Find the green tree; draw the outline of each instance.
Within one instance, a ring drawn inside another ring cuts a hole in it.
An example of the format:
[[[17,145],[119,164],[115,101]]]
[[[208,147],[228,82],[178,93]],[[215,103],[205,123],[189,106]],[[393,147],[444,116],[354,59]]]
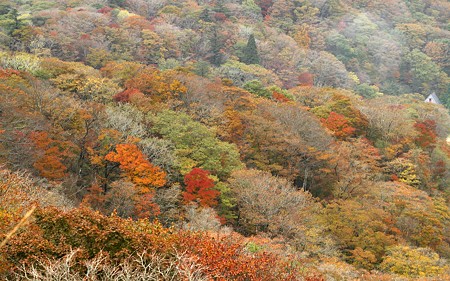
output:
[[[208,62],[201,60],[197,62],[196,62],[194,66],[194,73],[198,75],[203,77],[207,77],[210,71],[210,65]]]
[[[407,69],[409,71],[410,77],[406,76],[407,82],[411,84],[414,91],[425,93],[434,91],[438,93],[444,92],[447,90],[447,86],[449,82],[449,79],[446,73],[442,72],[438,65],[432,61],[430,57],[429,57],[418,49],[415,49],[405,56],[404,62]]]
[[[355,87],[355,92],[362,96],[366,98],[373,98],[379,95],[379,90],[377,86],[366,84],[368,83],[362,83],[364,84],[360,84]]]
[[[186,174],[195,167],[199,167],[207,170],[221,178],[227,177],[233,171],[242,167],[239,157],[239,151],[235,145],[218,140],[215,133],[211,131],[207,126],[193,120],[186,114],[167,110],[160,113],[154,118],[154,132],[171,141],[175,146],[175,153],[180,162],[181,170],[182,174]]]
[[[211,13],[211,9],[208,7],[207,7],[203,9],[199,16],[199,19],[205,22],[212,22]]]
[[[5,33],[9,36],[13,36],[15,31],[19,29],[24,26],[24,22],[20,19],[20,15],[16,9],[6,4],[0,4],[0,27],[2,27],[5,31]]]
[[[210,40],[210,44],[211,48],[210,51],[209,60],[213,65],[220,66],[223,62],[223,52],[222,54],[223,44],[222,39],[216,27],[214,27],[213,30]]]
[[[261,8],[256,4],[254,0],[245,0],[243,1],[242,2],[242,7],[244,15],[249,18],[256,20],[260,20],[261,18]]]
[[[22,17],[18,10],[9,4],[5,4],[0,2],[0,34],[2,38],[5,34],[7,36],[5,41],[7,41],[2,44],[8,45],[9,49],[16,51],[19,50],[23,50],[26,45],[24,41],[29,41],[31,34],[31,29],[27,25],[26,19]]]
[[[270,98],[272,95],[271,91],[267,90],[262,83],[258,80],[251,80],[243,85],[243,88],[248,91],[258,96],[263,97]]]
[[[252,33],[249,37],[247,44],[244,50],[243,49],[243,54],[242,61],[247,64],[259,64],[260,60],[257,48],[255,39],[253,34]]]

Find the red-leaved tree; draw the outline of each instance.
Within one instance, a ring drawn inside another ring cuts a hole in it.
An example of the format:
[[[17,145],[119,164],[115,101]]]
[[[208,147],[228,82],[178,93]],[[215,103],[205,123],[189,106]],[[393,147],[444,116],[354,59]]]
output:
[[[436,131],[436,122],[433,120],[426,120],[421,122],[417,121],[414,125],[414,127],[418,133],[418,135],[415,139],[416,144],[422,148],[426,148],[430,147],[431,148],[435,146],[437,138]]]
[[[208,206],[208,207],[217,205],[217,200],[216,200],[220,193],[214,189],[214,181],[208,177],[210,173],[207,171],[200,168],[194,168],[192,171],[185,175],[184,182],[186,186],[186,190],[183,194],[183,199],[185,204],[192,202],[196,202],[200,205],[205,207]]]
[[[141,96],[144,94],[137,89],[133,88],[129,88],[113,96],[113,98],[116,102],[127,103],[134,97]]]

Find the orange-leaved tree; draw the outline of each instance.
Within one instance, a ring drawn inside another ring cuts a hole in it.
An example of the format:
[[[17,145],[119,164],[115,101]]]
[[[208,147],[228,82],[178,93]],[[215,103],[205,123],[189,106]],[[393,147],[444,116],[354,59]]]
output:
[[[46,178],[50,180],[58,181],[63,179],[66,175],[67,167],[63,163],[64,160],[73,156],[74,155],[72,151],[74,147],[72,143],[63,141],[56,140],[50,137],[47,132],[41,132],[35,131],[30,134],[30,138],[32,141],[36,149],[38,149],[37,158],[33,165],[39,172],[41,176]]]
[[[175,98],[181,95],[186,93],[187,89],[181,82],[176,79],[172,78],[172,72],[169,71],[163,72],[153,69],[149,69],[139,73],[125,82],[125,87],[128,89],[136,89],[152,99],[150,100],[154,103],[165,102],[170,99]]]
[[[104,157],[107,161],[119,163],[120,164],[119,168],[123,171],[122,176],[128,181],[134,184],[137,189],[137,194],[135,200],[135,216],[138,218],[146,218],[154,215],[158,215],[160,211],[158,205],[153,202],[153,197],[155,193],[154,187],[163,187],[166,183],[166,173],[160,168],[151,164],[135,144],[118,144],[115,151],[109,153]]]
[[[321,120],[325,127],[326,127],[332,131],[334,136],[339,139],[345,139],[351,136],[355,133],[356,129],[350,125],[350,124],[346,117],[344,115],[331,111],[328,117],[329,118],[323,119]]]
[[[214,189],[214,181],[209,177],[210,173],[207,171],[200,168],[194,168],[189,173],[185,175],[184,180],[185,185],[186,183],[186,190],[183,194],[183,199],[185,203],[197,202],[202,206],[212,206],[217,205],[217,198],[220,193]]]
[[[120,168],[123,172],[122,176],[128,180],[141,188],[140,192],[144,193],[148,192],[151,187],[163,187],[166,183],[166,173],[158,167],[151,164],[140,150],[135,144],[118,144],[116,147],[116,152],[112,151],[105,156],[105,159],[111,162],[116,162],[120,164]]]

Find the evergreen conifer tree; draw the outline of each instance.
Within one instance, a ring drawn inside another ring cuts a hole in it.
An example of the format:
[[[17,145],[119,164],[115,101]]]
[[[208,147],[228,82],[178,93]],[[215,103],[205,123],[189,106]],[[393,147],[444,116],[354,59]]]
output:
[[[210,17],[211,11],[208,7],[204,9],[199,16],[199,19],[203,20],[205,22],[212,22],[211,15]]]
[[[260,59],[258,53],[255,39],[253,34],[251,34],[248,40],[247,45],[243,51],[243,56],[242,61],[247,64],[258,64],[260,63]]]
[[[223,46],[221,38],[218,32],[216,27],[214,27],[213,30],[212,35],[210,39],[211,51],[210,49],[211,55],[208,60],[214,65],[219,66],[221,65],[223,61],[223,57],[222,50]]]

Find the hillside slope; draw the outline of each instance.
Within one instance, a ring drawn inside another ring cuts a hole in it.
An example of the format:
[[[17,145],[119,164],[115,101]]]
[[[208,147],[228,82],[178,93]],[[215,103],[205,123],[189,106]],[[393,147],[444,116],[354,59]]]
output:
[[[446,140],[450,133],[448,60],[449,38],[448,24],[450,7],[446,1],[310,1],[306,0],[184,1],[69,1],[0,1],[0,239],[7,243],[0,248],[0,276],[20,278],[34,270],[40,277],[70,268],[65,277],[76,280],[89,273],[91,278],[105,278],[109,274],[142,276],[145,266],[158,269],[163,278],[202,280],[380,280],[426,278],[440,281],[449,278],[450,238],[450,148]],[[28,210],[38,205],[27,225],[8,235]],[[444,104],[425,103],[424,98],[434,91]],[[92,264],[98,264],[97,271],[89,271]]]

